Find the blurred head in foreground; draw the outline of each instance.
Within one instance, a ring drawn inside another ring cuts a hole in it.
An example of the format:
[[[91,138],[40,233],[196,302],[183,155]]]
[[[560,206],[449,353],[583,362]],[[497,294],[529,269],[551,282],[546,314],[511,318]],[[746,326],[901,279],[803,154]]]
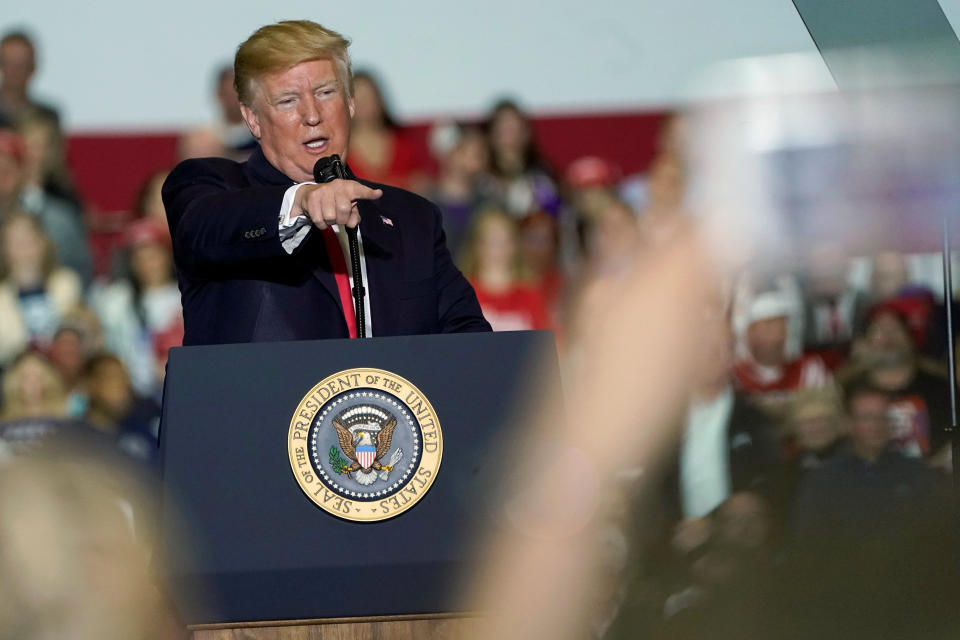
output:
[[[148,539],[136,528],[139,522],[134,515],[140,507],[128,483],[122,483],[115,472],[76,455],[62,456],[50,454],[25,456],[0,467],[0,538],[3,550],[0,554],[0,637],[33,640],[68,637],[77,640],[170,638],[172,628],[163,614],[160,599],[148,571]]]

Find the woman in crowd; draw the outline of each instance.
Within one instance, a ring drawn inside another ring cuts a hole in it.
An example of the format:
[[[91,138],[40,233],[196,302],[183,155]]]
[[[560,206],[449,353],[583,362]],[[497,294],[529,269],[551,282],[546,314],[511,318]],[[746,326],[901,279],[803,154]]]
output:
[[[804,478],[813,470],[819,468],[829,461],[836,453],[844,448],[844,416],[840,391],[838,387],[831,385],[826,387],[801,389],[792,396],[787,405],[784,440],[787,457],[780,470],[779,498],[777,504],[781,521],[786,524],[792,516],[798,489]]]
[[[133,385],[139,394],[149,396],[155,394],[159,387],[156,373],[154,344],[157,335],[182,327],[182,312],[179,293],[174,271],[168,231],[154,220],[147,218],[134,224],[128,231],[125,243],[127,250],[128,276],[96,289],[91,293],[91,304],[100,316],[108,350],[118,355],[129,370]]]
[[[80,279],[75,272],[58,266],[52,243],[35,219],[25,214],[14,214],[8,217],[0,229],[0,363],[5,363],[31,343],[45,348],[52,339],[62,317],[80,303],[82,288]]]
[[[598,293],[628,277],[635,264],[639,250],[639,235],[636,216],[631,208],[616,196],[608,192],[598,191],[583,201],[584,207],[578,214],[577,227],[578,261],[570,276],[570,280],[566,289],[566,307],[571,310],[577,307],[591,308],[598,304]],[[576,314],[567,312],[564,317],[563,326],[567,360],[571,362],[579,358],[579,344],[584,335]]]
[[[86,362],[82,376],[87,398],[87,404],[83,419],[94,428],[114,438],[119,449],[136,460],[147,463],[157,462],[160,408],[152,399],[138,396],[135,392],[125,366],[115,355],[103,353],[92,357]]]
[[[0,416],[3,422],[32,418],[66,418],[68,413],[67,395],[62,379],[53,365],[40,353],[33,351],[24,351],[15,358],[3,377],[3,407]]]
[[[125,252],[128,227],[137,220],[144,219],[151,220],[164,229],[168,228],[165,210],[161,196],[162,186],[169,172],[166,168],[150,173],[141,183],[131,209],[108,214],[99,214],[96,218],[96,224],[101,246],[101,255],[109,261],[105,265],[111,278],[127,278],[129,271],[128,257]]]
[[[559,265],[559,231],[557,221],[544,212],[535,212],[522,219],[519,224],[519,248],[522,273],[541,294],[555,324],[559,321],[565,277]]]
[[[351,126],[349,161],[351,169],[361,178],[377,182],[403,187],[408,187],[416,169],[416,162],[409,145],[405,143],[397,125],[384,100],[378,83],[369,72],[361,71],[354,74],[354,95],[356,110]]]
[[[640,245],[640,235],[636,216],[631,208],[617,197],[607,194],[599,194],[584,214],[580,226],[581,241],[583,250],[583,274],[587,280],[622,274],[632,265]]]
[[[557,187],[549,169],[536,147],[528,118],[515,103],[505,100],[496,105],[487,121],[486,126],[490,147],[493,173],[498,182],[501,198],[510,214],[521,217],[535,210],[542,210],[557,216],[561,203]]]
[[[467,127],[450,123],[436,125],[431,132],[430,141],[431,151],[439,166],[439,173],[434,183],[427,193],[427,197],[438,206],[443,216],[443,224],[448,248],[454,256],[460,253],[473,216],[481,209],[495,200],[495,186],[489,172],[489,151],[484,133],[478,127]]]
[[[63,381],[68,394],[68,403],[70,415],[76,417],[83,415],[86,405],[86,394],[82,384],[82,374],[88,360],[92,356],[104,350],[104,341],[100,321],[95,312],[87,306],[79,306],[63,318],[47,352],[50,361],[58,371]]]
[[[63,133],[57,120],[38,112],[30,115],[19,122],[18,129],[24,139],[26,150],[25,159],[26,163],[28,183],[42,190],[47,197],[59,198],[72,205],[74,214],[82,215],[82,204],[77,195],[67,165]]]
[[[545,303],[540,293],[520,277],[517,228],[513,219],[503,211],[491,209],[478,214],[466,246],[466,252],[462,261],[465,274],[473,286],[485,317],[496,331],[539,329],[552,328]]]

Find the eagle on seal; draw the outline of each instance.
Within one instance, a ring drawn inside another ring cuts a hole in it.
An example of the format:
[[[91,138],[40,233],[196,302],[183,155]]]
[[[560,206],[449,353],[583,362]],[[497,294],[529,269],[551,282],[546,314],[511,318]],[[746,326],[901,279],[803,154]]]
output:
[[[359,429],[353,434],[337,418],[332,421],[336,430],[340,446],[345,455],[353,462],[341,471],[351,478],[351,472],[355,472],[357,481],[364,485],[372,484],[376,479],[379,471],[382,479],[386,479],[386,474],[393,470],[393,464],[383,464],[379,461],[388,453],[391,444],[393,432],[398,420],[392,418],[378,431]],[[357,447],[376,447],[372,463],[366,467],[358,460]],[[395,464],[394,460],[390,462]]]

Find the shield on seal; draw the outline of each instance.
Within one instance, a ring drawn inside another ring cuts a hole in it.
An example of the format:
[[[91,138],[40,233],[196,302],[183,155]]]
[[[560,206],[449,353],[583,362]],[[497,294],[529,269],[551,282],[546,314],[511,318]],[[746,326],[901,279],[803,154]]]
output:
[[[374,446],[364,445],[356,447],[357,460],[365,470],[370,468],[375,461],[376,449]]]

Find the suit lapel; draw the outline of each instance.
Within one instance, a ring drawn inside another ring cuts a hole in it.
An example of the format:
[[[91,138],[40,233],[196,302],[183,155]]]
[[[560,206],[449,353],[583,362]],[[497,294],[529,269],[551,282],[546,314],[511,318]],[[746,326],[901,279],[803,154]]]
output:
[[[318,231],[312,230],[306,237],[304,241],[305,245],[299,248],[295,253],[296,258],[318,279],[343,312],[338,289],[330,261],[322,237]],[[249,171],[248,176],[252,184],[277,185],[293,185],[294,181],[273,166],[266,158],[258,145],[252,153],[247,165]]]
[[[375,204],[368,201],[360,201],[358,206],[361,214],[360,230],[361,234],[370,290],[369,294],[373,334],[378,336],[391,335],[396,329],[400,286],[402,275],[401,257],[402,253],[401,230],[395,224],[387,225],[383,220],[380,208]]]
[[[312,229],[307,235],[304,242],[309,243],[296,253],[309,261],[309,266],[313,275],[323,286],[343,312],[342,304],[330,258],[325,245],[322,234],[318,229]]]

